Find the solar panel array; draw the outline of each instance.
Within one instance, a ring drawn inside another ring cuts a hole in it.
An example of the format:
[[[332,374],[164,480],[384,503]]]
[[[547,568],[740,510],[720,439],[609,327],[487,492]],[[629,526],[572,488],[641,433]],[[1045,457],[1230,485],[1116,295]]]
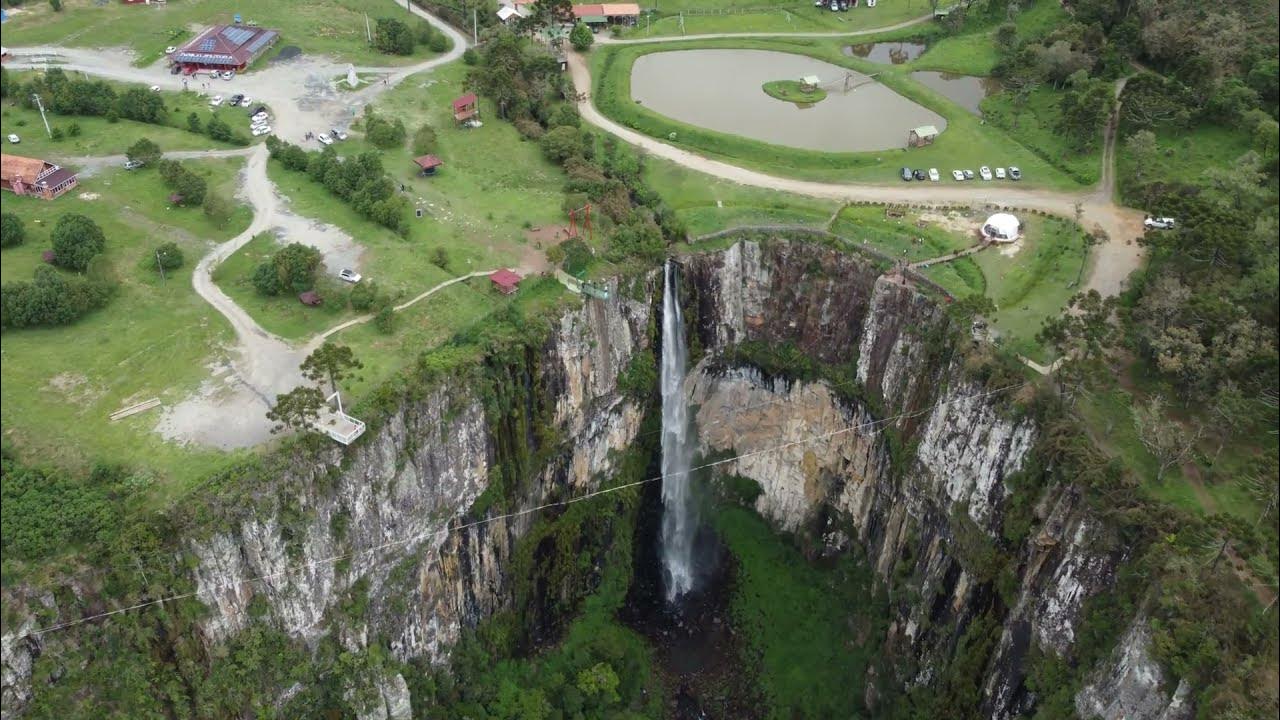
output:
[[[248,28],[232,27],[225,27],[220,34],[235,47],[239,47],[249,40],[254,35],[256,31]]]
[[[246,51],[252,55],[255,53],[267,43],[275,39],[277,33],[273,31],[262,32],[248,47]]]
[[[208,52],[214,50],[216,45],[216,40],[213,38],[207,38],[202,40],[198,48],[199,51]]]

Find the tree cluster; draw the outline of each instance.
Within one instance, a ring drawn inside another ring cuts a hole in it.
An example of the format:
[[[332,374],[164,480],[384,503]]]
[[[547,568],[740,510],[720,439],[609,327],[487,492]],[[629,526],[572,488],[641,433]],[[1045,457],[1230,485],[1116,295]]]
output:
[[[180,162],[171,160],[161,160],[158,164],[159,172],[164,182],[178,198],[175,204],[193,207],[203,204],[208,190],[206,180],[193,172]]]
[[[54,255],[53,262],[60,267],[79,272],[85,271],[93,258],[105,250],[105,235],[100,227],[90,218],[80,214],[72,213],[60,216],[51,233],[52,248]]]
[[[373,44],[376,50],[386,54],[401,55],[411,55],[420,44],[437,53],[446,51],[449,46],[449,40],[447,36],[428,22],[420,22],[414,27],[403,21],[392,18],[379,18],[374,29]]]
[[[525,137],[537,140],[545,156],[565,169],[567,175],[565,211],[592,206],[592,219],[596,232],[609,238],[607,257],[613,261],[631,256],[654,260],[661,257],[667,243],[683,239],[686,229],[642,178],[642,157],[609,136],[602,141],[603,153],[597,153],[594,137],[580,127],[580,119],[575,108],[565,100],[570,92],[554,58],[543,48],[505,30],[499,30],[483,48],[478,63],[468,76],[468,84],[498,103],[501,115],[510,120]]]
[[[366,105],[363,121],[366,139],[375,146],[384,149],[403,147],[406,137],[406,129],[401,119],[388,120],[376,114],[372,109],[372,105]]]
[[[361,215],[402,235],[408,233],[407,202],[396,192],[396,183],[386,174],[378,153],[368,152],[341,160],[331,148],[309,152],[289,143],[270,137],[267,144],[272,157],[278,159],[287,169],[307,172],[313,180],[323,185],[333,194],[349,204]]]
[[[105,305],[112,295],[113,287],[109,283],[92,278],[66,275],[47,265],[41,265],[35,269],[33,280],[6,283],[0,287],[0,326],[6,329],[13,328],[66,325]]]
[[[252,282],[258,292],[264,295],[273,296],[285,292],[304,292],[313,288],[316,272],[322,261],[322,255],[315,247],[294,242],[277,251],[270,260],[259,265],[252,276]]]
[[[52,68],[12,90],[26,108],[35,108],[32,93],[38,93],[48,111],[61,115],[80,115],[105,117],[109,119],[125,119],[154,124],[166,124],[167,112],[161,95],[136,86],[118,94],[108,82],[101,80],[91,80],[70,76],[60,68]]]

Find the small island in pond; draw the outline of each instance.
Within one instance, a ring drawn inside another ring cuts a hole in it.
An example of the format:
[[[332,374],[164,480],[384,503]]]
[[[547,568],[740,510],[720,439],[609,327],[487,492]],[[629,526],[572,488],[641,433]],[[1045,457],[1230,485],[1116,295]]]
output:
[[[781,80],[766,82],[761,86],[765,93],[776,99],[788,102],[803,104],[813,104],[819,102],[827,97],[827,93],[815,82],[809,83],[810,77],[803,80]]]

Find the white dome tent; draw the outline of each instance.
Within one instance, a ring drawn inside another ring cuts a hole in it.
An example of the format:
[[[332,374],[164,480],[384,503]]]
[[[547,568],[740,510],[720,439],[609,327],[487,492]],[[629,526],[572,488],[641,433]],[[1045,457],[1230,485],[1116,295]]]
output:
[[[1020,223],[1016,217],[1007,213],[997,213],[990,216],[982,225],[981,232],[984,239],[994,242],[1009,243],[1014,242],[1019,238],[1020,230]]]

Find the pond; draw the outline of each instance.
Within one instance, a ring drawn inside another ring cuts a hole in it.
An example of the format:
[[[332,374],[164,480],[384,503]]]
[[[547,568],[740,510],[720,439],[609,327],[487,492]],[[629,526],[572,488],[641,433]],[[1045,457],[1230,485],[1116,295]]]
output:
[[[927,46],[922,43],[900,42],[882,42],[861,44],[844,46],[843,53],[847,56],[860,58],[876,63],[897,65],[916,59],[926,50]]]
[[[985,97],[1002,91],[1002,84],[995,78],[960,75],[950,73],[929,71],[911,72],[910,77],[951,100],[976,115],[981,115],[980,103]]]
[[[691,125],[789,147],[832,152],[871,151],[905,147],[909,130],[922,125],[934,125],[941,131],[947,126],[944,118],[863,75],[807,56],[773,51],[710,49],[654,52],[637,58],[632,68],[631,97],[650,110]],[[807,107],[770,98],[761,88],[766,81],[798,78],[816,74],[828,95],[822,102]]]

